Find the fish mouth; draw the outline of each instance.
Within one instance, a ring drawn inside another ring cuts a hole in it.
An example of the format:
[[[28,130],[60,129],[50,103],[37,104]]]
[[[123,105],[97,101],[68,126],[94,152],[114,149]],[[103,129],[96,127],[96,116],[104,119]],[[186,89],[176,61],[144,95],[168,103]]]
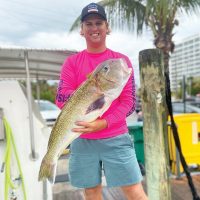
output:
[[[117,84],[117,81],[109,79],[105,77],[104,78],[105,80],[111,83],[116,84]]]

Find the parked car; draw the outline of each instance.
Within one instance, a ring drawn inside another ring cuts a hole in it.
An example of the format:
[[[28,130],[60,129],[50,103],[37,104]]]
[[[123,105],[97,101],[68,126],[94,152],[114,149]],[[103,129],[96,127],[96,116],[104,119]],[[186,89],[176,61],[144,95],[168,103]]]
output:
[[[184,113],[184,103],[182,102],[172,102],[173,109],[173,113],[175,114],[179,114]],[[191,104],[191,101],[190,103],[186,103],[185,106],[185,113],[200,113],[200,108]]]
[[[184,112],[184,106],[183,102],[172,102],[173,112],[174,116],[176,114],[183,114]],[[185,113],[200,113],[200,108],[196,106],[189,104],[191,103],[186,103],[185,108],[186,108]],[[138,117],[137,121],[143,121],[143,114],[141,110],[139,113],[138,111]]]
[[[197,107],[200,108],[200,101],[192,101],[194,102],[189,102],[189,104]]]
[[[43,118],[46,122],[47,125],[52,127],[55,122],[61,110],[53,103],[47,100],[36,100],[34,101],[38,104],[40,112]]]

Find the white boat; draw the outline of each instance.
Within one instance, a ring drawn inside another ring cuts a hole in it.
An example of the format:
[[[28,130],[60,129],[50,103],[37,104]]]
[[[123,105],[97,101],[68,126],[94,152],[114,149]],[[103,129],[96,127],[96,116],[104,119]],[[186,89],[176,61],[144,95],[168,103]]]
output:
[[[45,154],[50,133],[50,128],[45,125],[38,108],[33,105],[36,105],[32,99],[31,90],[31,79],[38,80],[44,79],[53,80],[58,80],[60,71],[61,65],[66,57],[74,52],[73,51],[59,50],[10,49],[4,49],[0,48],[0,171],[0,199],[5,200],[52,200],[52,185],[47,182],[38,182],[38,175],[41,161]],[[9,125],[12,131],[13,141],[9,136],[8,131],[3,130],[5,123]],[[26,88],[22,87],[17,80],[21,79],[26,80]],[[15,189],[12,184],[9,184],[10,178],[14,185],[19,187]],[[18,154],[15,154],[14,148],[15,146]],[[4,191],[6,187],[8,190]],[[9,157],[11,161],[9,162]]]
[[[21,87],[17,81],[0,81],[0,90],[1,94],[0,103],[0,107],[3,111],[4,118],[6,119],[9,124],[11,128],[19,159],[22,172],[26,195],[26,199],[31,200],[39,199],[44,199],[43,196],[46,196],[46,199],[51,200],[52,198],[52,192],[51,185],[48,183],[38,182],[37,178],[41,161],[46,151],[46,148],[50,131],[48,127],[38,118],[36,112],[33,112],[34,143],[35,158],[32,157],[32,153],[30,137],[29,120],[28,103],[27,99]],[[12,180],[20,178],[20,172],[17,165],[17,160],[14,154],[13,145],[11,142],[11,163],[9,167],[11,171],[11,178]],[[22,189],[22,180],[19,180],[19,189],[13,189],[9,186],[9,195],[15,196],[20,200],[25,199]],[[4,162],[5,149],[8,144],[8,140],[9,138],[5,136],[0,142],[0,148],[1,162]],[[6,169],[5,166],[0,175],[0,182],[4,183]],[[1,184],[0,191],[0,199],[4,199],[4,189],[5,185]],[[13,181],[18,185],[17,181]]]

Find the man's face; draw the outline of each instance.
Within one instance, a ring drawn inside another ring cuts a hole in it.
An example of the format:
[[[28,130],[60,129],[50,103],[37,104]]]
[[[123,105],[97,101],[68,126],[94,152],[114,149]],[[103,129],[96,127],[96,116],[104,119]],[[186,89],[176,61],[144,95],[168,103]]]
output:
[[[97,15],[91,15],[87,17],[82,24],[81,29],[81,31],[85,38],[88,46],[98,47],[100,45],[105,44],[106,35],[108,30],[108,23]]]

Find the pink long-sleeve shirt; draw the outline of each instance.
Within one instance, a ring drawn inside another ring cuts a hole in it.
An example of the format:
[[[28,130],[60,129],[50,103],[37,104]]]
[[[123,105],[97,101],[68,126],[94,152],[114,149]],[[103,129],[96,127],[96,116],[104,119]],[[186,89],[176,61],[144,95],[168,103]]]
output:
[[[127,56],[117,52],[115,52],[107,48],[104,52],[100,53],[90,53],[84,50],[74,55],[70,56],[64,61],[61,72],[60,76],[60,80],[57,92],[56,101],[57,106],[62,109],[65,102],[70,96],[79,86],[82,82],[86,80],[88,74],[89,74],[95,69],[97,65],[104,61],[108,59],[115,58],[125,58],[128,65],[128,67],[132,68],[131,63]],[[108,125],[105,129],[91,133],[86,133],[79,136],[82,138],[93,139],[97,139],[113,137],[124,133],[128,132],[126,121],[126,117],[132,113],[135,109],[135,87],[134,74],[133,72],[119,97],[113,101],[111,105],[107,111],[101,116],[101,119],[105,119]]]

